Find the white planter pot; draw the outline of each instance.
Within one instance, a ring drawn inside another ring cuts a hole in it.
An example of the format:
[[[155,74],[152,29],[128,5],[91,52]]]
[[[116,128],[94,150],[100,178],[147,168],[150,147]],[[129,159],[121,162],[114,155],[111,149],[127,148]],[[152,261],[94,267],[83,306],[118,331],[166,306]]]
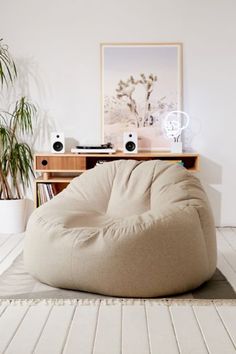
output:
[[[0,200],[0,233],[20,233],[25,231],[26,221],[26,200],[24,199],[21,199],[17,200]]]
[[[182,153],[182,151],[183,145],[182,147],[182,142],[172,142],[171,145],[171,152],[176,153]]]

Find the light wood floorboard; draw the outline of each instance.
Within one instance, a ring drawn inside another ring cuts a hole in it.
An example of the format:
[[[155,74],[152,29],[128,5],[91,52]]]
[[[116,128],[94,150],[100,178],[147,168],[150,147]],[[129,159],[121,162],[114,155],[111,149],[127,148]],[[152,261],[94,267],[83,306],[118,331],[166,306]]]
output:
[[[23,246],[23,242],[24,234],[20,234],[16,235],[17,234],[13,235],[0,235],[0,275],[9,267],[18,255],[22,252]]]
[[[201,306],[192,304],[176,305],[146,303],[147,317],[146,321],[145,305],[139,304],[101,304],[100,309],[98,304],[83,305],[79,304],[53,304],[40,302],[29,306],[25,304],[7,304],[0,318],[0,354],[14,354],[47,353],[82,354],[91,353],[112,354],[121,353],[126,354],[130,353],[135,354],[165,353],[172,354],[181,353],[185,354],[194,353],[212,353],[216,354],[231,353],[236,353],[236,326],[236,307],[227,305],[220,305],[216,306],[213,304]]]

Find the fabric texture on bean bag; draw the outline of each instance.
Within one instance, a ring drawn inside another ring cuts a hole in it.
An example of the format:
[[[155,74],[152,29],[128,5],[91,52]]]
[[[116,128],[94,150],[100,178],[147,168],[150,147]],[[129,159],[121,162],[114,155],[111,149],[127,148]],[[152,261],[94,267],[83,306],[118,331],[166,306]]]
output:
[[[67,288],[113,296],[132,297],[159,297],[182,293],[199,286],[213,275],[216,268],[216,242],[214,222],[208,200],[199,180],[182,166],[165,162],[160,160],[140,161],[130,159],[108,162],[89,170],[72,180],[68,187],[50,201],[41,206],[33,212],[27,226],[24,251],[25,266],[29,273],[42,282],[55,287]]]

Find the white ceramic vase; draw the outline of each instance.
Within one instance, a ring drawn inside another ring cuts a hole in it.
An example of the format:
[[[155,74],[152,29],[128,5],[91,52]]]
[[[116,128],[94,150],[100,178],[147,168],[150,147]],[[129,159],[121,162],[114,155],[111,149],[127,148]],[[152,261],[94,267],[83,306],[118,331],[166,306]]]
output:
[[[182,151],[183,147],[182,142],[172,142],[171,145],[171,152],[174,153],[182,153]]]
[[[24,199],[20,199],[16,200],[0,200],[0,233],[20,233],[25,231],[26,221],[26,200]]]

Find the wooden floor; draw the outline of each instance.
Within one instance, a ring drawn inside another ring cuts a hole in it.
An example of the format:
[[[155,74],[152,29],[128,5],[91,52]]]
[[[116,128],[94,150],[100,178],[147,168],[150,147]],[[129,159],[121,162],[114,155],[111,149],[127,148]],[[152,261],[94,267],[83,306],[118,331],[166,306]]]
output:
[[[126,302],[115,302],[108,305],[105,300],[94,302],[76,302],[70,301],[53,303],[48,300],[29,303],[24,301],[11,303],[6,301],[0,302],[0,354],[26,354],[30,353],[45,354],[64,353],[83,354],[90,353],[111,354],[115,353],[132,354],[143,354],[150,353],[154,354],[191,353],[210,353],[215,354],[236,353],[236,306],[230,303],[222,305],[219,301],[203,304],[190,303],[183,301],[178,304],[161,302],[155,303],[150,301]],[[236,229],[224,228],[217,230],[218,246],[218,267],[236,290]],[[0,236],[0,273],[5,270],[22,250],[23,235]]]

